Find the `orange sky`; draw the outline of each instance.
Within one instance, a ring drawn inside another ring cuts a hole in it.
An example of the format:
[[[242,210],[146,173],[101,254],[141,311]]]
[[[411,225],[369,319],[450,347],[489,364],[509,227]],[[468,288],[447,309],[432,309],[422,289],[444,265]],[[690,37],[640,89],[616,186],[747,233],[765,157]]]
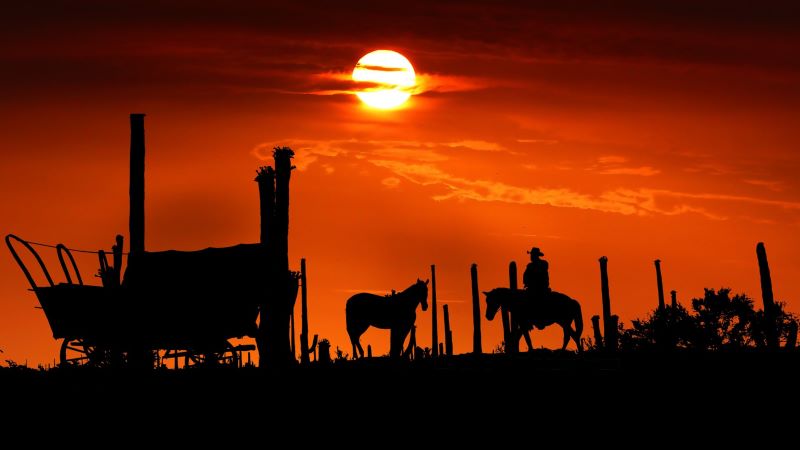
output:
[[[0,29],[0,132],[3,163],[0,167],[0,232],[87,249],[109,248],[116,233],[127,234],[128,113],[147,112],[147,249],[192,249],[257,241],[259,222],[255,170],[274,145],[290,145],[298,154],[292,184],[290,243],[292,261],[308,258],[311,331],[350,352],[344,328],[344,303],[352,292],[402,290],[437,264],[440,303],[450,303],[456,353],[471,349],[470,263],[478,263],[482,290],[507,284],[507,262],[525,263],[530,246],[540,246],[550,262],[552,287],[582,301],[585,322],[600,311],[598,257],[608,255],[613,310],[627,323],[657,304],[653,259],[662,258],[666,290],[676,289],[681,302],[702,295],[703,288],[726,286],[760,300],[755,243],[766,242],[777,297],[800,311],[800,255],[796,237],[800,227],[800,185],[797,181],[800,103],[798,10],[791,2],[746,7],[730,2],[670,2],[664,8],[632,2],[522,6],[475,2],[408,2],[402,8],[337,2],[337,10],[326,9],[328,2],[275,6],[261,1],[234,7],[215,2],[148,7],[55,2],[45,9],[27,5],[5,6]],[[0,359],[51,363],[59,348],[34,297],[5,249],[0,259]],[[361,106],[345,78],[361,55],[382,47],[406,54],[422,80],[422,91],[403,110],[379,113]],[[363,339],[380,354],[388,351],[388,332],[368,330]],[[484,351],[500,343],[500,323],[483,323]],[[430,312],[418,313],[418,343],[430,346]],[[561,334],[555,329],[533,333],[536,345],[556,346]],[[85,277],[96,271],[95,259],[81,258]]]

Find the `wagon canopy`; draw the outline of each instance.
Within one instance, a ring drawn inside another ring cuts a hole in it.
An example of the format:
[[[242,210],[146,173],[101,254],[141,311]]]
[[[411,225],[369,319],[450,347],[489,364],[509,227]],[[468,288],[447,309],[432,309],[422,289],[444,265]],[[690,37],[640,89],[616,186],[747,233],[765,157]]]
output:
[[[231,247],[221,248],[210,248],[198,251],[179,251],[145,252],[132,256],[126,269],[122,285],[130,299],[134,310],[159,315],[158,319],[142,318],[142,323],[148,323],[154,333],[192,335],[205,334],[213,330],[227,337],[252,335],[258,311],[257,306],[268,294],[269,259],[266,246],[259,244],[242,244]]]
[[[188,293],[202,293],[211,290],[221,290],[246,294],[250,296],[265,292],[265,281],[269,268],[269,261],[266,246],[259,244],[241,244],[236,246],[221,248],[209,248],[197,251],[179,251],[145,252],[132,256],[124,275],[123,286],[130,289],[159,290],[177,288]]]

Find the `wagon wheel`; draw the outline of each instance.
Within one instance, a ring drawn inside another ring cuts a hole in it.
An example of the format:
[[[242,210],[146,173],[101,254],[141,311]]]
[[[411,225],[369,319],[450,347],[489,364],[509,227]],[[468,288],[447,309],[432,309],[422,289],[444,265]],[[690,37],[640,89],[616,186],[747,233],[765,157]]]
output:
[[[75,366],[102,367],[109,365],[111,361],[111,353],[109,349],[93,344],[82,339],[65,338],[62,343],[60,351],[60,362],[62,367]]]
[[[220,367],[224,366],[231,367],[238,367],[238,356],[235,349],[229,342],[225,341],[223,346],[213,349],[204,349],[197,351],[187,350],[190,359],[195,366],[207,366]]]

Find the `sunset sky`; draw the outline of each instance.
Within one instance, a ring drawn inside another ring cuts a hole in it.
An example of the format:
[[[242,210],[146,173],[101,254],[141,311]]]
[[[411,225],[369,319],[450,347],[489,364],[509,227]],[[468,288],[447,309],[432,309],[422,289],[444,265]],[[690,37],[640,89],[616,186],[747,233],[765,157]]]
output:
[[[598,257],[608,255],[612,309],[626,324],[658,305],[653,259],[661,258],[666,291],[675,289],[684,304],[710,286],[748,293],[761,308],[755,245],[766,242],[776,297],[800,313],[800,182],[796,176],[800,167],[800,9],[795,2],[665,2],[543,2],[539,7],[500,2],[410,0],[401,3],[331,2],[162,2],[157,6],[101,2],[17,2],[4,6],[0,21],[0,232],[81,249],[109,249],[117,232],[127,236],[128,204],[129,113],[147,113],[146,249],[197,249],[259,240],[259,215],[255,168],[270,163],[272,146],[288,145],[296,152],[291,194],[290,254],[293,267],[308,258],[310,331],[351,353],[345,330],[344,304],[352,293],[364,291],[384,293],[429,277],[430,264],[437,264],[438,302],[450,304],[456,353],[471,350],[470,263],[478,263],[481,290],[508,284],[507,264],[514,259],[523,270],[529,247],[540,246],[550,264],[551,286],[581,301],[587,337],[591,335],[590,317],[601,310]],[[36,300],[7,250],[0,250],[0,358],[50,364],[59,351]],[[360,57],[376,49],[396,50],[409,58],[417,75],[416,93],[401,109],[378,112],[356,99],[349,76]],[[370,329],[361,340],[379,354],[388,352],[388,331]],[[483,322],[484,352],[501,343],[501,324]],[[553,327],[532,334],[536,346],[557,347],[561,333]],[[418,344],[430,346],[430,311],[418,313]],[[98,271],[95,257],[80,257],[84,279]]]

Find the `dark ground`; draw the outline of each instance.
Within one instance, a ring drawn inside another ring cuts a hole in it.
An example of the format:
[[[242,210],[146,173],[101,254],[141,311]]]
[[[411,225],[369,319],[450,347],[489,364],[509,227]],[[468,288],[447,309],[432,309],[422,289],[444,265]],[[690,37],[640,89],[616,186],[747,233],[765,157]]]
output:
[[[117,427],[175,431],[179,437],[186,422],[192,438],[202,438],[204,432],[230,432],[231,438],[256,429],[278,436],[332,439],[375,434],[393,440],[414,442],[414,435],[469,442],[474,439],[521,438],[523,443],[540,439],[599,440],[635,439],[679,440],[700,434],[718,444],[728,439],[759,437],[761,443],[790,434],[795,442],[800,394],[800,353],[786,353],[586,355],[541,351],[512,358],[505,355],[460,356],[402,364],[380,359],[338,363],[325,367],[298,367],[282,372],[253,369],[204,369],[143,372],[73,369],[42,372],[23,369],[0,369],[0,390],[7,415],[2,422],[86,424],[105,430]]]

